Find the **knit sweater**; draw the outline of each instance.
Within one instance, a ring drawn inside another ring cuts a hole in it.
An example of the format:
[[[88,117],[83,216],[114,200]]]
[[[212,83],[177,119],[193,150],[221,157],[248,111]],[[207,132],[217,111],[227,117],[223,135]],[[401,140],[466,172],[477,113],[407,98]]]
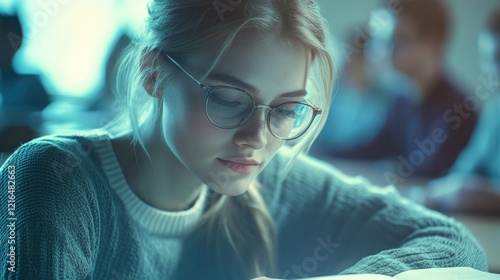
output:
[[[81,135],[47,136],[34,140],[20,147],[1,167],[1,220],[8,225],[0,227],[1,257],[0,274],[7,279],[239,279],[237,275],[227,276],[227,271],[234,271],[234,259],[220,260],[212,256],[217,249],[210,245],[201,244],[189,234],[205,210],[207,197],[211,191],[205,187],[191,209],[179,212],[168,212],[153,208],[142,201],[130,190],[112,148],[109,136],[100,130]],[[450,218],[426,209],[403,198],[392,188],[370,186],[364,179],[345,176],[331,166],[304,155],[299,156],[287,176],[280,174],[287,162],[285,153],[279,152],[258,177],[262,187],[262,194],[276,228],[277,252],[277,277],[283,278],[358,273],[375,273],[389,275],[412,269],[439,267],[467,266],[482,270],[487,270],[485,255],[475,240],[465,228]]]

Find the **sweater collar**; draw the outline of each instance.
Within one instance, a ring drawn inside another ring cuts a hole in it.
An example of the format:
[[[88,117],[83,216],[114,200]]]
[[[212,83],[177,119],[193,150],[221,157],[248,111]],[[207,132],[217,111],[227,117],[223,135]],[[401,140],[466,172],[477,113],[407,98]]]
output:
[[[190,233],[199,221],[204,211],[207,201],[208,191],[208,187],[204,185],[195,203],[188,209],[181,211],[164,211],[151,206],[139,198],[131,189],[126,181],[121,167],[119,164],[112,147],[109,135],[104,131],[99,136],[91,140],[95,146],[101,160],[103,170],[108,180],[110,188],[113,189],[123,203],[129,214],[134,221],[142,227],[154,234],[165,236],[184,236]]]

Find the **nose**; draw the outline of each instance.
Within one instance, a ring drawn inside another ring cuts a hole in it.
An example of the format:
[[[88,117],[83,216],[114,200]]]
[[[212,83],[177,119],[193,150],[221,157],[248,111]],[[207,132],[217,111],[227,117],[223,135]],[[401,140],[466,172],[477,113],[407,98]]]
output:
[[[257,150],[264,148],[267,144],[267,139],[268,133],[266,117],[267,115],[267,110],[263,109],[257,109],[246,123],[240,127],[238,129],[234,136],[234,142],[239,146],[245,146]]]

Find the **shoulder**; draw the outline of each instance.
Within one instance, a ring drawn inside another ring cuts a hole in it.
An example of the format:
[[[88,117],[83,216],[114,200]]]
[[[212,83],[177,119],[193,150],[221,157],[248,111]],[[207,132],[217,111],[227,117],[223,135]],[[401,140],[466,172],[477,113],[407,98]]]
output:
[[[338,186],[338,185],[367,184],[367,181],[363,178],[359,176],[350,176],[345,174],[330,164],[326,162],[306,154],[301,154],[294,159],[289,169],[287,167],[291,160],[290,155],[291,149],[287,147],[283,147],[269,163],[263,171],[259,178],[263,184],[265,182],[291,185],[314,185],[328,183]]]
[[[396,199],[397,193],[392,186],[383,187],[373,186],[364,178],[360,176],[349,176],[343,173],[330,164],[304,154],[297,157],[288,172],[285,171],[289,160],[286,150],[277,154],[262,173],[259,178],[263,188],[263,194],[269,201],[270,211],[274,207],[283,208],[287,205],[294,208],[306,208],[314,205],[319,208],[324,207],[340,207],[349,208],[350,204],[355,205],[357,201],[362,201],[374,205],[388,203],[388,200]]]
[[[57,135],[40,137],[20,146],[6,161],[4,165],[15,165],[17,169],[26,171],[26,176],[34,177],[35,176],[42,176],[50,174],[60,177],[78,169],[84,169],[95,163],[96,157],[96,152],[90,135],[85,134],[79,135]]]
[[[42,137],[26,143],[16,150],[0,169],[0,188],[9,190],[9,196],[4,195],[0,196],[0,205],[9,205],[9,211],[0,211],[0,217],[4,220],[15,217],[16,242],[16,254],[20,260],[17,270],[19,275],[42,275],[47,279],[60,279],[77,278],[82,279],[92,271],[98,248],[101,232],[106,229],[103,217],[110,219],[115,218],[109,214],[110,201],[106,187],[106,179],[99,170],[95,150],[90,139],[97,136],[74,135]],[[3,228],[0,232],[1,238],[7,238],[9,232]],[[64,268],[54,271],[54,267]]]
[[[88,136],[82,135],[67,135],[65,136],[46,136],[31,141],[18,148],[6,161],[0,170],[3,179],[8,170],[15,174],[15,191],[18,198],[18,205],[25,207],[25,211],[43,214],[44,210],[51,212],[69,207],[79,207],[90,202],[95,205],[96,197],[96,188],[104,182],[98,167],[98,162],[94,148]],[[2,180],[1,185],[7,184],[7,180]]]

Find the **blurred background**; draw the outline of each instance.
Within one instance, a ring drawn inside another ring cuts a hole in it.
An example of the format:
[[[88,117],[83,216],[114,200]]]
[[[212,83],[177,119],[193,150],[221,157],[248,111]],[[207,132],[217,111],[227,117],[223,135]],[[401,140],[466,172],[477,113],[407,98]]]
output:
[[[449,0],[445,1],[419,0],[318,0],[324,16],[330,24],[333,40],[332,50],[337,71],[334,98],[329,119],[322,133],[312,147],[311,154],[354,176],[361,175],[378,185],[394,184],[406,197],[459,219],[467,225],[486,249],[491,272],[500,272],[500,244],[496,241],[500,235],[500,118],[497,113],[500,109],[500,0]],[[147,12],[147,0],[0,0],[0,164],[21,144],[39,136],[100,127],[117,114],[112,108],[113,99],[114,67],[122,51],[141,31]]]

